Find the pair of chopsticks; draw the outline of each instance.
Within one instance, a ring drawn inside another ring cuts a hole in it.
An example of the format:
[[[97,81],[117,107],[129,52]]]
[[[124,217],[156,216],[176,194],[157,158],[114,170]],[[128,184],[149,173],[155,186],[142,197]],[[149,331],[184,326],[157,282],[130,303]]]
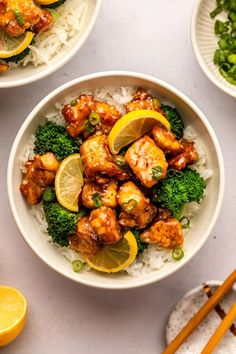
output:
[[[181,345],[186,339],[202,321],[209,313],[219,302],[227,292],[231,289],[233,285],[236,281],[236,268],[230,275],[208,300],[198,311],[169,345],[163,352],[162,354],[174,354]],[[222,321],[221,323],[206,345],[201,354],[209,354],[213,352],[217,345],[224,335],[227,330],[229,329],[233,322],[236,317],[236,304],[235,302]]]

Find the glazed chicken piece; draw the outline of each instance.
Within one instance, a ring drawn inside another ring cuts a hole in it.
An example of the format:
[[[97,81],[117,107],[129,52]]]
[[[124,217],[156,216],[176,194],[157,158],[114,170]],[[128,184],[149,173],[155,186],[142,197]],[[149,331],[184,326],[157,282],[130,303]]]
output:
[[[38,204],[41,200],[46,187],[52,185],[54,181],[55,177],[57,171],[59,166],[59,162],[53,154],[49,152],[43,155],[35,155],[34,160],[28,160],[25,164],[27,171],[24,176],[22,184],[20,185],[20,189],[22,193],[27,199],[27,200],[30,205],[34,205]]]
[[[101,122],[97,124],[96,128],[101,131],[105,134],[109,134],[110,131],[116,122],[117,120],[121,118],[121,114],[120,113],[115,107],[108,104],[104,102],[100,102],[96,101],[95,103],[94,112],[99,114],[101,118]]]
[[[173,154],[179,153],[183,151],[183,145],[181,141],[177,140],[173,133],[169,131],[164,127],[160,125],[156,125],[151,131],[151,135],[155,142],[164,153],[175,153]]]
[[[155,143],[151,138],[146,135],[145,136],[133,143],[131,147],[126,151],[125,158],[131,168],[137,177],[146,187],[151,188],[160,179],[166,176],[168,164],[167,163],[163,152]]]
[[[9,69],[9,65],[4,63],[0,63],[0,74],[3,73],[7,72]]]
[[[133,182],[129,181],[125,183],[120,187],[117,197],[118,202],[121,207],[123,211],[120,215],[119,222],[121,226],[126,227],[136,227],[141,229],[147,226],[153,219],[156,213],[156,208],[152,204],[149,199],[145,197],[138,187],[137,187]]]
[[[100,122],[94,128],[106,134],[108,134],[115,123],[121,116],[121,115],[114,106],[112,106],[104,102],[95,101],[93,96],[83,94],[69,104],[64,106],[62,109],[62,113],[67,123],[67,130],[69,134],[73,137],[77,137],[80,133],[86,132],[85,125],[89,117],[90,113],[94,112],[100,114]]]
[[[92,211],[90,215],[90,222],[92,227],[94,231],[98,236],[102,244],[112,244],[118,242],[121,238],[121,234],[120,230],[116,216],[116,213],[111,208],[104,206],[101,207]]]
[[[143,242],[154,244],[157,244],[162,247],[171,249],[182,245],[184,240],[182,227],[178,220],[172,217],[170,217],[163,220],[160,220],[156,222],[151,226],[149,230],[143,232],[140,236]]]
[[[177,170],[181,170],[185,168],[188,164],[192,164],[196,162],[199,158],[199,156],[194,146],[194,143],[192,142],[187,141],[183,141],[182,146],[183,144],[183,151],[176,156],[170,159],[168,162],[170,168],[173,168]]]
[[[94,101],[94,97],[90,95],[80,95],[77,99],[73,101],[69,104],[64,106],[62,109],[62,114],[64,117],[67,123],[67,128],[68,134],[72,136],[73,137],[77,137],[82,131],[83,133],[85,123],[89,114],[93,111],[95,103]]]
[[[39,20],[32,28],[33,32],[37,34],[42,32],[46,32],[50,30],[52,27],[54,23],[54,20],[52,15],[48,10],[44,9],[42,9],[42,15],[41,15]]]
[[[160,102],[157,98],[153,98],[147,91],[141,88],[139,88],[134,95],[133,100],[126,105],[126,111],[127,113],[135,110],[141,110],[145,109],[149,110],[153,110],[162,112],[161,108],[160,107]]]
[[[94,232],[90,224],[89,217],[90,216],[84,216],[78,220],[76,227],[76,233],[73,235],[69,236],[69,241],[70,247],[80,253],[84,256],[89,258],[93,256],[94,256],[101,246],[98,237]]]
[[[108,207],[115,208],[117,205],[117,201],[116,199],[118,186],[116,181],[111,181],[108,183],[101,185],[99,185],[91,181],[86,181],[83,188],[82,193],[82,202],[85,207],[93,209],[99,207],[103,205]]]
[[[107,176],[112,177],[118,180],[124,180],[128,178],[128,174],[118,167],[114,162],[114,158],[109,151],[107,137],[106,135],[95,135],[88,139],[81,145],[80,150],[84,172],[88,178],[93,179],[99,174]]]
[[[0,28],[6,31],[9,35],[14,36],[18,36],[24,33],[30,27],[38,22],[43,14],[42,10],[37,6],[35,4],[33,0],[0,0]],[[20,25],[17,19],[16,14],[20,14],[21,18],[22,18],[24,23]]]

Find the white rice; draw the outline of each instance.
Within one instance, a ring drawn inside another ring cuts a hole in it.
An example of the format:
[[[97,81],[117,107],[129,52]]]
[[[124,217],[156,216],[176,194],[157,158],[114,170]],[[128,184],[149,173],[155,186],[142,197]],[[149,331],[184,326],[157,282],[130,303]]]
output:
[[[126,269],[128,275],[135,277],[158,270],[165,266],[165,263],[174,262],[171,256],[171,250],[164,249],[156,245],[148,245],[147,249]],[[116,88],[116,87],[109,86],[97,89],[93,92],[82,92],[88,94],[93,94],[96,100],[104,101],[115,106],[122,113],[124,113],[124,104],[128,103],[131,100],[136,88],[128,86]],[[45,235],[50,243],[57,248],[58,252],[59,252],[70,261],[77,259],[82,259],[81,255],[77,252],[67,247],[62,248],[52,243],[51,237],[47,233],[47,224],[44,213],[42,203],[39,204],[39,205],[32,207],[32,214],[35,218],[41,230]],[[199,154],[199,159],[196,164],[191,167],[196,169],[205,180],[211,177],[212,171],[206,168],[206,156],[204,151],[198,142],[196,136],[192,127],[189,126],[184,129],[184,138],[195,142],[195,146]],[[67,97],[64,102],[57,103],[54,111],[48,113],[46,119],[61,125],[65,125],[64,119],[60,113],[60,108],[66,103],[70,102],[75,96],[71,97]],[[190,219],[192,225],[192,218],[198,213],[201,203],[192,202],[185,206],[183,214]],[[34,136],[32,136],[22,158],[22,167],[24,162],[33,157],[34,140]],[[185,253],[188,251],[184,248]],[[86,269],[90,269],[87,266]]]
[[[60,51],[63,46],[69,46],[69,41],[75,34],[79,32],[81,20],[83,15],[86,10],[86,0],[67,0],[64,4],[56,9],[55,10],[59,16],[50,31],[40,33],[36,36],[34,44],[29,46],[30,52],[21,62],[17,64],[11,63],[10,66],[12,69],[17,67],[20,65],[26,66],[30,63],[36,67],[42,64],[50,64],[50,62]]]

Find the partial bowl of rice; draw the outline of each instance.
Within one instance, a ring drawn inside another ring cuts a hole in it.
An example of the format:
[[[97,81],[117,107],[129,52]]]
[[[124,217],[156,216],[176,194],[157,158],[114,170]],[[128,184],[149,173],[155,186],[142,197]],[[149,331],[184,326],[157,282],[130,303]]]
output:
[[[98,16],[102,0],[20,0],[17,4],[17,10],[12,2],[9,7],[7,0],[3,0],[0,16],[0,88],[5,88],[21,86],[34,82],[46,77],[59,69],[69,61],[79,50],[85,42],[93,27]]]
[[[222,153],[214,131],[204,115],[190,99],[173,87],[153,77],[138,73],[118,71],[92,74],[69,82],[55,90],[42,100],[28,116],[17,134],[10,154],[8,168],[8,195],[14,218],[24,239],[33,251],[50,267],[66,277],[79,283],[99,288],[114,289],[124,289],[137,287],[159,281],[178,270],[191,259],[203,245],[212,231],[221,207],[224,189],[224,170]]]
[[[199,65],[207,77],[218,87],[226,93],[236,98],[236,3],[232,0],[196,0],[193,9],[191,21],[191,38],[193,50]]]

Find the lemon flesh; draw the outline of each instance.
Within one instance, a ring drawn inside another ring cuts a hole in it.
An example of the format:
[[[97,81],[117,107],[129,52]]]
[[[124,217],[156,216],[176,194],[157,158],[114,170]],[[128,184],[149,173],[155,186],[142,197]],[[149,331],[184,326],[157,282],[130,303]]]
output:
[[[0,347],[4,346],[12,342],[21,332],[25,324],[27,309],[27,302],[23,295],[16,289],[1,285],[0,288]]]
[[[21,35],[16,37],[8,35],[5,31],[0,29],[0,58],[8,58],[19,54],[23,51],[29,46],[32,41],[34,34],[33,32],[26,31],[25,33]]]
[[[109,148],[113,154],[118,154],[121,148],[135,141],[141,137],[150,130],[158,123],[162,124],[167,130],[170,130],[170,125],[167,119],[160,113],[155,111],[149,110],[137,110],[128,113],[116,122],[109,134],[108,138]]]
[[[118,242],[114,244],[106,245],[93,256],[93,257],[85,259],[89,266],[94,269],[101,272],[111,273],[115,273],[125,269],[127,267],[135,260],[138,250],[137,243],[135,238],[133,234],[129,230],[126,234],[123,239]]]
[[[71,211],[78,212],[79,208],[78,201],[79,197],[83,184],[83,171],[81,159],[79,154],[73,154],[64,159],[61,164],[57,172],[55,179],[55,190],[58,201],[62,206]]]

